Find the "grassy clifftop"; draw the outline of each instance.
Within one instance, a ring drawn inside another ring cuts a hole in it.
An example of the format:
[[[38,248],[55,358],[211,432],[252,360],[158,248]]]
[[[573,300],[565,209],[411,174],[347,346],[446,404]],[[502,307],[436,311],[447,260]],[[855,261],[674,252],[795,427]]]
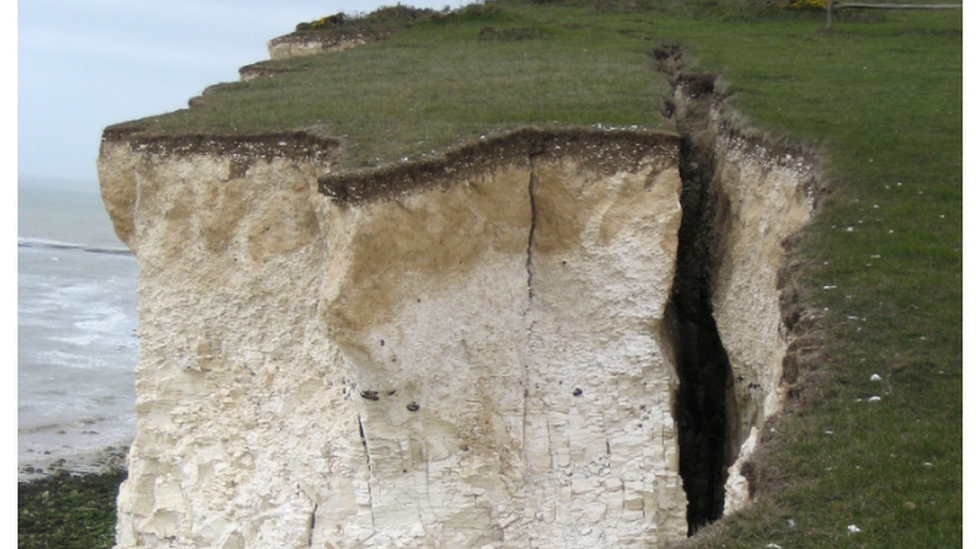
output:
[[[790,409],[768,432],[753,473],[759,487],[753,508],[702,531],[690,544],[703,547],[961,547],[962,519],[962,21],[960,12],[847,13],[826,33],[821,13],[774,6],[678,3],[542,2],[497,1],[417,23],[374,43],[344,52],[272,62],[277,76],[211,87],[191,109],[123,124],[116,129],[161,134],[206,133],[236,134],[302,128],[343,139],[343,167],[354,170],[419,157],[520,124],[667,128],[660,111],[669,88],[666,78],[654,70],[653,48],[663,43],[680,44],[695,70],[716,71],[729,101],[753,127],[802,140],[822,150],[832,194],[793,252],[805,266],[798,279],[804,305],[821,312],[816,330],[823,339],[822,358],[793,394]]]
[[[262,64],[263,69],[276,71],[275,76],[215,86],[194,101],[194,108],[130,123],[155,133],[192,132],[249,133],[301,128],[344,139],[343,165],[347,168],[374,166],[404,159],[415,160],[454,144],[478,139],[485,134],[522,125],[665,127],[665,122],[658,114],[660,96],[667,88],[666,78],[654,71],[647,14],[498,2],[472,6],[453,14],[430,17],[372,44],[334,54],[295,58]]]

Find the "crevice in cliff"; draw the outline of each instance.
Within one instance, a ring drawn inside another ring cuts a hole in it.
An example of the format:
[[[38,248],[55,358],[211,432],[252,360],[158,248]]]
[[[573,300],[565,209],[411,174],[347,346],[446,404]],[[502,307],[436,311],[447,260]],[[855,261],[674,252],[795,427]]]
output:
[[[307,542],[309,549],[313,548],[314,544],[314,538],[316,519],[316,515],[318,508],[318,504],[313,502],[313,508],[310,514],[307,529],[308,527],[308,538]]]
[[[537,224],[537,210],[535,196],[537,182],[536,155],[530,152],[528,156],[530,174],[527,189],[530,212],[530,225],[527,239],[525,267],[526,271],[527,297],[526,307],[522,313],[523,318],[527,319],[528,323],[527,330],[527,340],[531,342],[534,337],[533,333],[535,322],[530,315],[533,296],[533,253]],[[523,393],[522,416],[522,443],[521,448],[523,459],[527,459],[527,437],[529,418],[529,400],[531,377],[529,362],[526,357],[522,357],[522,377]]]
[[[369,476],[366,483],[371,522],[375,530],[375,517],[373,511],[372,482],[373,473],[371,459],[364,427],[362,417],[358,416],[358,420],[359,432],[364,449],[366,460],[367,469]]]
[[[526,258],[527,283],[528,287],[528,297],[531,302],[533,295],[533,290],[532,285],[533,281],[532,258],[532,252],[537,223],[537,213],[535,199],[535,188],[537,183],[536,164],[535,157],[530,155],[530,176],[528,186],[528,194],[531,216],[531,222],[527,241]]]
[[[370,468],[370,458],[369,451],[362,419],[361,417],[357,417],[358,421],[359,432],[361,439],[362,444],[364,448],[364,451],[366,458],[367,467]]]
[[[681,138],[679,168],[682,185],[681,197],[682,219],[679,234],[675,276],[667,312],[675,329],[674,344],[677,371],[680,382],[675,411],[680,452],[679,469],[688,502],[687,517],[689,536],[705,525],[720,518],[724,511],[725,485],[735,441],[730,440],[730,423],[735,421],[734,398],[730,392],[731,366],[714,319],[711,300],[712,272],[717,260],[714,246],[718,192],[713,186],[716,159],[714,137],[708,126],[714,91],[715,74],[685,74],[680,71],[680,52],[675,48],[654,51],[661,69],[671,76],[674,96],[665,106],[665,114],[672,119]]]

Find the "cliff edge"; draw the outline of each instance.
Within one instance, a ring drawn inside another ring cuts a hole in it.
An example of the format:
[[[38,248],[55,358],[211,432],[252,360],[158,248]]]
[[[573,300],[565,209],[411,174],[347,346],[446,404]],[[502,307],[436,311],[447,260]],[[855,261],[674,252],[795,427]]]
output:
[[[795,348],[782,310],[784,242],[813,213],[816,166],[808,154],[745,135],[728,124],[709,79],[675,77],[674,132],[532,127],[512,129],[421,159],[363,171],[341,168],[342,140],[300,130],[237,135],[152,133],[120,126],[105,130],[98,161],[103,197],[118,234],[139,258],[140,361],[136,371],[138,428],[119,502],[118,547],[648,547],[680,539],[703,523],[748,504],[748,486],[741,472],[765,419],[778,410],[790,381],[783,369]]]

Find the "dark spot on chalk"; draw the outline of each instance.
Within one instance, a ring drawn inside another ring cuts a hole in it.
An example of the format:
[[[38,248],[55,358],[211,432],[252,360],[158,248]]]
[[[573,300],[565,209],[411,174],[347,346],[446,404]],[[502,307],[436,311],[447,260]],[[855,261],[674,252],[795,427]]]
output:
[[[407,410],[411,412],[415,412],[419,410],[420,406],[416,402],[412,402],[406,406]]]
[[[581,396],[583,392],[581,388],[576,388],[573,392],[573,396],[577,397]]]

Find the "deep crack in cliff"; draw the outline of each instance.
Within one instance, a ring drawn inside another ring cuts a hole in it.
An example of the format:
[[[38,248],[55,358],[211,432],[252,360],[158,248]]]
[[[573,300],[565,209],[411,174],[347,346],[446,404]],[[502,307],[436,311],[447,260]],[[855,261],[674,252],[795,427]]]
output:
[[[731,388],[732,369],[712,312],[712,275],[717,245],[713,246],[716,214],[720,197],[712,187],[715,171],[714,135],[709,131],[709,116],[714,95],[715,75],[704,73],[681,73],[680,49],[669,47],[655,50],[660,69],[670,75],[673,97],[666,103],[664,114],[671,118],[681,138],[679,168],[682,184],[681,196],[682,220],[679,230],[675,277],[667,313],[673,326],[676,367],[680,382],[675,411],[680,452],[679,468],[688,502],[687,513],[688,535],[723,515],[728,468],[736,456],[729,421],[737,416]]]

